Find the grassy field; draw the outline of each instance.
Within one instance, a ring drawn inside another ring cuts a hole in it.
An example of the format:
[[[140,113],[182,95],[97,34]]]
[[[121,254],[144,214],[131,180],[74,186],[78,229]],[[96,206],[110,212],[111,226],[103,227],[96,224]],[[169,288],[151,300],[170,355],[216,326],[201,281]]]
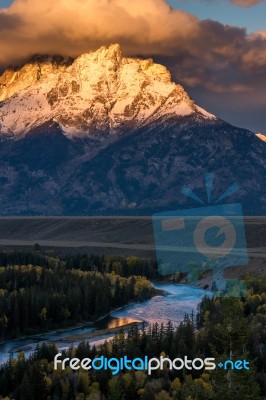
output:
[[[98,254],[137,255],[143,257],[155,258],[156,256],[152,224],[151,217],[51,217],[2,217],[0,220],[0,250],[7,249],[30,250],[37,242],[44,250],[54,252],[59,255],[69,253],[85,252]],[[233,268],[228,270],[229,277],[236,274],[238,276],[244,274],[249,270],[257,274],[264,274],[266,270],[266,217],[245,217],[245,223],[246,235],[250,261],[248,266],[241,268]]]

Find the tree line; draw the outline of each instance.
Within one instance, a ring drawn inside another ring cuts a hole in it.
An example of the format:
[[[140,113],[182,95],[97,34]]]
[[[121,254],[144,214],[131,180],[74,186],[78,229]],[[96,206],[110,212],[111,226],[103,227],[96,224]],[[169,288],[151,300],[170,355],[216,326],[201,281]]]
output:
[[[139,275],[144,276],[150,279],[159,279],[158,268],[156,261],[135,256],[124,257],[115,255],[99,255],[82,253],[72,254],[67,254],[63,256],[59,256],[52,253],[43,252],[39,244],[35,244],[32,251],[25,252],[23,251],[14,251],[12,250],[0,252],[0,266],[21,265],[37,265],[43,267],[55,268],[60,266],[66,269],[79,269],[83,271],[90,271],[104,273],[114,272],[118,275],[126,277],[129,277],[133,275]]]

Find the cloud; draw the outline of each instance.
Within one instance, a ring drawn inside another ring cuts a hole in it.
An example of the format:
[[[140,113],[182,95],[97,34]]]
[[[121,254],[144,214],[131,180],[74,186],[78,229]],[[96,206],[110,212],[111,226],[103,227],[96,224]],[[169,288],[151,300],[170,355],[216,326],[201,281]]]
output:
[[[237,6],[244,7],[251,7],[260,3],[264,2],[266,0],[230,0],[231,2],[232,3]]]
[[[48,0],[44,1],[30,0],[15,0],[11,7],[0,11],[0,65],[5,66],[11,63],[16,64],[35,54],[59,54],[73,57],[97,48],[103,44],[120,43],[125,55],[131,56],[152,57],[166,64],[170,69],[175,79],[191,88],[200,87],[216,92],[248,92],[258,87],[266,87],[266,36],[264,32],[248,35],[245,29],[225,25],[209,20],[201,21],[191,14],[176,10],[172,10],[164,0],[136,0],[132,1],[118,0]],[[247,0],[233,0],[244,5]]]
[[[235,6],[247,8],[249,8],[261,3],[264,3],[266,0],[227,0],[227,2],[229,2]],[[204,0],[210,2],[216,1],[214,0]],[[222,0],[220,1],[224,1],[226,0]]]
[[[0,11],[0,32],[1,36],[0,51],[0,64],[12,62],[35,53],[63,53],[74,56],[106,44],[118,41],[123,45],[128,54],[133,54],[139,51],[140,55],[148,53],[158,54],[167,52],[174,53],[172,48],[166,49],[165,44],[169,47],[170,42],[178,38],[184,38],[185,34],[192,35],[197,25],[197,19],[188,14],[180,12],[172,12],[164,0],[138,0],[134,1],[114,0],[56,0],[49,0],[39,2],[35,0],[15,0],[11,8]]]

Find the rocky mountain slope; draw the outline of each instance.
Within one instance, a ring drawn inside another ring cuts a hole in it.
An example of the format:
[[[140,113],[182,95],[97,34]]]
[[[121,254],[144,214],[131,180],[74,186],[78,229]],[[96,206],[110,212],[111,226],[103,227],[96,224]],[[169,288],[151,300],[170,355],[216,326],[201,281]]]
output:
[[[242,201],[246,214],[266,214],[266,144],[252,132],[234,127],[212,115],[196,105],[181,86],[173,82],[166,68],[149,60],[123,58],[118,44],[70,60],[57,57],[36,57],[20,69],[6,71],[0,78],[0,198],[2,215],[26,215],[151,214],[158,210],[197,206],[180,194],[182,186],[188,184],[206,200],[203,176],[205,172],[215,172],[216,176],[213,198],[217,198],[229,185],[236,181],[241,189],[232,200]]]

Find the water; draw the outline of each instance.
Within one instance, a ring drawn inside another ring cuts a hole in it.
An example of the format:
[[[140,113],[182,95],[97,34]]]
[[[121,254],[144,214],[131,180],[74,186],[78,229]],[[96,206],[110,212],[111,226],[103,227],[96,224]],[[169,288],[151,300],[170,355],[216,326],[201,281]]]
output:
[[[66,331],[60,331],[32,336],[20,339],[13,340],[5,342],[2,344],[0,344],[0,365],[7,361],[11,356],[16,357],[22,350],[27,357],[32,354],[36,348],[38,344],[40,345],[45,342],[49,342],[52,341],[56,344],[63,340],[65,336],[83,334],[92,332],[95,328],[91,325],[86,327],[70,329]]]
[[[210,293],[200,289],[182,285],[154,283],[154,287],[163,291],[163,295],[154,297],[150,300],[125,307],[115,312],[111,313],[109,317],[102,320],[95,326],[90,325],[79,328],[74,328],[63,331],[59,331],[51,333],[42,334],[16,340],[8,341],[0,345],[0,365],[8,360],[12,354],[15,357],[22,351],[28,356],[33,353],[37,345],[46,342],[53,341],[59,349],[66,349],[71,345],[76,346],[80,340],[75,340],[70,343],[64,339],[70,336],[90,333],[96,329],[108,329],[121,327],[133,322],[138,322],[145,321],[149,323],[153,323],[157,322],[166,324],[170,319],[175,327],[181,322],[185,314],[196,313],[197,306],[204,295],[211,295]],[[97,332],[95,332],[95,338],[90,341],[96,345],[113,336],[111,333],[101,338],[97,337]]]
[[[182,321],[185,314],[191,314],[192,312],[196,313],[198,305],[204,295],[212,295],[204,290],[184,285],[166,284],[156,283],[153,286],[157,289],[164,290],[164,296],[155,296],[150,300],[127,307],[125,309],[112,313],[111,316],[117,318],[134,318],[140,321],[146,321],[150,323],[162,323],[166,324],[170,320],[175,327]]]

